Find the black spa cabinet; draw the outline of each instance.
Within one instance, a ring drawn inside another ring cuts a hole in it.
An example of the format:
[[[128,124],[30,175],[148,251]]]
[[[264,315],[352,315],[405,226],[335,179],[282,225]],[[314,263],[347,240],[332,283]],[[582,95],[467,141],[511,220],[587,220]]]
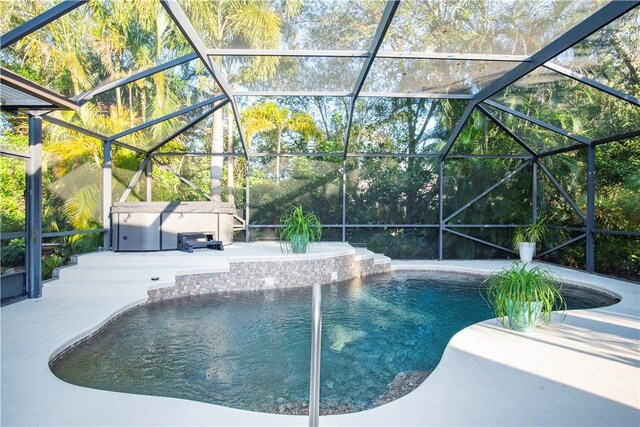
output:
[[[225,246],[233,242],[234,221],[241,220],[236,214],[235,206],[228,203],[204,202],[126,202],[122,203],[114,203],[111,208],[112,234],[112,251],[146,251],[177,250],[177,234],[183,232],[215,232],[217,239],[222,241]]]

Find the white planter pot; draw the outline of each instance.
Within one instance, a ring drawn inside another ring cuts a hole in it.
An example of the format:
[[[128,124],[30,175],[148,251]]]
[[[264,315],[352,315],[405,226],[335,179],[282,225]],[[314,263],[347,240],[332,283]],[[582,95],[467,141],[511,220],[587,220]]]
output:
[[[536,328],[542,308],[542,304],[538,302],[514,302],[510,300],[508,302],[508,315],[509,325],[512,330],[524,332],[532,332]]]
[[[531,262],[535,253],[536,248],[536,244],[531,242],[522,242],[524,243],[520,243],[520,249],[519,247],[520,257],[521,261],[526,263]]]

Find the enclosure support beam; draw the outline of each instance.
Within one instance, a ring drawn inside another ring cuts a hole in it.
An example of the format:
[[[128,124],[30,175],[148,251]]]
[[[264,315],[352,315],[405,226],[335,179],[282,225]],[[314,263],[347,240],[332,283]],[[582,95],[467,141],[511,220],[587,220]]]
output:
[[[543,163],[538,163],[541,169],[551,182],[554,187],[560,192],[562,196],[586,225],[587,220],[585,215],[577,206],[571,198],[565,191],[555,178],[553,176],[549,170],[545,167]]]
[[[114,135],[109,138],[114,139],[118,139],[136,132],[140,131],[165,121],[179,116],[200,108],[202,108],[219,101],[226,99],[226,95],[220,95],[184,108],[173,112],[164,116],[154,119]]]
[[[51,123],[68,129],[91,137],[99,140],[104,141],[108,140],[109,138],[105,136],[76,125],[67,122],[44,114],[43,119],[46,121]],[[144,150],[132,146],[115,140],[111,140],[111,144],[119,146],[141,154],[147,154]]]
[[[112,90],[130,83],[153,75],[157,73],[177,66],[193,60],[199,57],[194,53],[193,53],[150,68],[123,78],[108,82],[96,87],[95,88],[76,97],[72,98],[82,105],[97,95]]]
[[[635,97],[607,86],[573,71],[551,62],[547,62],[543,66],[548,69],[580,82],[586,85],[628,102],[636,106],[640,106],[640,100]]]
[[[501,250],[509,253],[516,254],[515,251],[497,244],[478,238],[469,235],[458,231],[447,228],[443,229],[448,232],[473,241],[479,243]]]
[[[131,193],[133,188],[138,181],[142,174],[145,170],[150,161],[150,157],[146,157],[141,163],[124,192],[123,193],[119,200],[120,203],[125,202]]]
[[[236,57],[240,56],[259,57],[271,56],[284,57],[330,57],[337,58],[341,57],[352,58],[369,58],[370,54],[369,51],[361,50],[324,50],[274,49],[243,49],[215,48],[206,50],[207,55],[212,56],[229,56]],[[524,55],[478,54],[446,52],[390,51],[379,51],[376,56],[379,58],[448,60],[488,61],[509,62],[526,62],[530,60],[530,56]]]
[[[477,108],[483,113],[492,121],[504,132],[512,139],[517,143],[534,158],[538,157],[537,153],[532,150],[527,144],[510,130],[499,120],[492,114],[479,104]]]
[[[561,148],[548,151],[542,153],[537,157],[542,158],[547,157],[553,155],[577,150],[586,148],[586,146],[582,144],[578,144],[570,146]]]
[[[42,255],[42,118],[38,116],[29,116],[28,122],[29,132],[29,159],[26,163],[26,197],[26,258],[27,294],[29,298],[37,298],[41,297],[42,277],[41,259]]]
[[[588,272],[593,273],[595,269],[595,236],[594,232],[595,226],[595,177],[596,171],[595,148],[594,146],[589,146],[587,152],[587,167],[588,171],[587,176],[587,203],[586,240],[587,244],[586,251],[586,269]]]
[[[102,217],[103,228],[106,230],[103,236],[103,250],[110,250],[111,246],[111,217],[110,213],[112,202],[112,163],[111,156],[112,140],[105,140],[103,148],[103,186],[102,209],[103,219]]]
[[[475,107],[478,104],[474,101],[470,101],[467,105],[462,115],[458,121],[447,141],[440,154],[441,159],[446,158],[449,153],[454,142],[460,134],[466,123],[471,116]]]
[[[364,63],[356,80],[351,99],[347,125],[347,130],[345,134],[344,147],[344,156],[346,156],[348,149],[349,137],[355,104],[356,101],[378,52],[397,9],[399,5],[399,0],[388,0],[386,6],[373,38],[368,52],[368,56]]]
[[[235,96],[252,97],[272,96],[293,97],[351,97],[353,92],[341,91],[294,91],[272,90],[260,91],[262,90],[243,90],[241,91],[235,91]],[[474,95],[468,94],[452,94],[432,92],[415,93],[405,92],[360,92],[358,98],[373,97],[396,98],[436,99],[449,99],[472,100]]]
[[[226,98],[225,99],[193,120],[167,137],[162,141],[150,149],[147,154],[151,155],[172,140],[179,136],[193,127],[205,119],[214,112],[228,103],[230,99]]]
[[[600,139],[592,141],[592,145],[596,146],[612,142],[616,142],[637,137],[640,137],[640,130],[635,130],[637,131],[633,131]]]
[[[492,100],[485,100],[484,103],[505,112],[546,129],[563,136],[581,143],[586,146],[590,144],[590,141],[582,137],[570,133],[565,130],[549,124],[543,121],[539,120],[513,109]]]
[[[0,83],[7,86],[15,89],[25,94],[35,98],[50,105],[39,106],[36,108],[50,110],[54,109],[73,110],[78,110],[79,106],[73,101],[57,93],[47,89],[3,67],[0,67]],[[2,105],[3,108],[18,108],[19,106],[9,104],[9,105]]]
[[[544,47],[532,56],[530,62],[523,62],[478,92],[474,102],[479,103],[489,98],[507,87],[519,79],[525,76],[563,52],[572,46],[588,37],[640,4],[640,1],[611,1]]]
[[[158,159],[154,158],[154,159],[158,164],[159,166],[167,171],[172,174],[181,181],[186,184],[208,200],[211,201],[211,196],[203,191],[190,181],[188,180]]]
[[[443,236],[444,228],[443,205],[443,198],[444,190],[443,192],[444,182],[444,159],[439,161],[439,190],[438,207],[439,211],[438,215],[439,221],[438,254],[438,259],[443,261]]]
[[[457,138],[476,105],[487,100],[519,79],[525,76],[575,44],[583,40],[638,5],[639,1],[620,2],[612,1],[543,48],[531,57],[530,61],[523,62],[481,90],[468,105],[462,116],[457,123],[441,153],[442,158],[447,156],[453,143]]]
[[[346,204],[347,200],[346,193],[347,168],[346,159],[343,159],[342,170],[342,242],[346,242]]]
[[[444,219],[445,223],[449,221],[459,214],[465,210],[470,206],[476,202],[481,199],[500,185],[508,180],[533,161],[529,160],[524,162],[519,166],[515,169],[504,176],[497,182],[485,190],[477,196],[450,215]]]
[[[536,256],[538,259],[558,250],[570,245],[584,238],[585,238],[586,234],[582,234],[578,236],[567,241],[552,248],[537,255]]]
[[[233,91],[228,82],[208,55],[205,46],[197,32],[176,0],[160,0],[162,5],[194,50],[218,85],[231,101],[235,118],[239,133],[240,140],[242,144],[245,158],[248,158],[248,152],[243,130],[237,105]]]
[[[68,0],[60,3],[5,34],[1,36],[0,50],[4,49],[30,34],[36,31],[64,15],[85,4],[89,0]]]

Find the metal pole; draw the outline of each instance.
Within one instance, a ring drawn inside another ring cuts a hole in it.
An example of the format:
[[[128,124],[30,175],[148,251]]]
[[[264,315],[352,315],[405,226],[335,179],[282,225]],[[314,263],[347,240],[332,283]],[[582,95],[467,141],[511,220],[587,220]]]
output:
[[[152,170],[153,172],[152,166],[153,162],[150,158],[146,166],[146,201],[151,203],[152,199]]]
[[[245,242],[248,243],[250,242],[250,230],[249,226],[250,218],[250,161],[249,157],[246,158],[245,179]]]
[[[592,274],[595,270],[595,237],[594,233],[595,225],[595,175],[596,171],[595,152],[595,147],[592,145],[587,148],[587,165],[588,169],[587,180],[587,203],[586,226],[586,270]]]
[[[42,269],[41,261],[42,251],[42,118],[38,116],[29,116],[29,151],[30,157],[26,165],[26,226],[27,230],[26,247],[26,261],[27,293],[29,298],[39,298],[41,294],[42,279],[41,275]]]
[[[311,347],[310,374],[310,389],[309,412],[309,427],[317,427],[319,423],[320,374],[321,336],[322,324],[321,301],[321,289],[320,285],[316,283],[313,287],[312,304],[312,324]]]
[[[346,159],[343,159],[342,188],[342,241],[346,243],[346,179],[347,175],[346,170]]]
[[[107,230],[104,234],[103,245],[104,250],[110,250],[111,246],[111,217],[110,212],[112,201],[112,175],[111,148],[112,144],[110,139],[104,142],[103,167],[103,195],[102,206],[103,228]]]
[[[438,251],[438,259],[443,261],[443,236],[444,226],[443,205],[444,169],[444,158],[439,163],[439,226]]]

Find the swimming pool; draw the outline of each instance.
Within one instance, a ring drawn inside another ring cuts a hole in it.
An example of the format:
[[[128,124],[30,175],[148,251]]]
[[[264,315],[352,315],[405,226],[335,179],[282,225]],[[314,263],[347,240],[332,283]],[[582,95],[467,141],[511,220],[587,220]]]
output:
[[[223,294],[175,300],[141,306],[122,315],[90,339],[68,352],[52,364],[52,370],[58,377],[73,384],[114,391],[176,397],[260,412],[305,413],[308,399],[311,288]],[[323,286],[323,317],[321,399],[321,413],[345,413],[367,409],[387,402],[413,389],[436,367],[451,336],[466,326],[493,317],[480,292],[482,278],[462,274],[423,272],[399,272],[389,274]],[[599,293],[580,290],[579,296],[567,295],[569,308],[586,308],[611,304],[617,300]]]

